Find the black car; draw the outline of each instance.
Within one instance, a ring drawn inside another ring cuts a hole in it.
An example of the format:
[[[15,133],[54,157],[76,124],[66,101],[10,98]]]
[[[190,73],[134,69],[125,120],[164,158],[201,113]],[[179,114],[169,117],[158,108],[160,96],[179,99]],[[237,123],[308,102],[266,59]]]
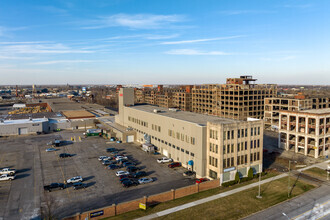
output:
[[[142,177],[147,176],[147,173],[144,171],[140,171],[136,173],[132,176],[135,178],[139,178]]]
[[[59,155],[60,158],[72,157],[72,155],[67,153],[62,153],[60,154]]]
[[[130,180],[130,181],[134,181],[132,178],[126,177],[119,180],[122,184],[122,182]]]
[[[129,166],[125,169],[129,172],[131,173],[134,172],[135,172],[139,169],[137,167],[133,166]]]
[[[107,168],[112,170],[120,168],[121,167],[115,164],[111,164],[108,166],[109,167]]]
[[[107,148],[106,151],[109,152],[114,152],[118,150],[115,148]]]
[[[191,176],[195,175],[195,172],[189,170],[189,171],[184,172],[183,175],[184,176]]]
[[[73,189],[76,190],[84,188],[86,188],[86,184],[85,184],[81,182],[76,182],[78,183],[73,183]]]
[[[132,162],[124,162],[123,165],[125,167],[134,166],[136,165]]]
[[[49,185],[44,186],[44,190],[51,192],[51,191],[56,190],[60,190],[65,189],[65,185],[62,183],[52,183]]]
[[[138,184],[139,183],[133,180],[127,180],[122,182],[123,187],[126,187],[127,188],[131,186],[137,186]]]

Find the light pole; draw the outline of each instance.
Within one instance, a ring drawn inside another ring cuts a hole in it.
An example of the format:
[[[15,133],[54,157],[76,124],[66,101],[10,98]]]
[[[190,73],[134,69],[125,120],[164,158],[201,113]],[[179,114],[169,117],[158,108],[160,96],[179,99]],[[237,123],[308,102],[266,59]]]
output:
[[[286,218],[290,220],[290,219],[283,211],[282,215],[286,217],[288,217]]]
[[[256,198],[261,199],[262,198],[261,193],[261,171],[259,174],[259,191],[257,196],[256,197]]]
[[[297,163],[295,162],[297,161],[293,161],[289,160],[289,166],[288,181],[288,197],[290,197],[290,189],[291,191],[290,182],[290,173],[291,169],[290,171],[291,166],[291,162]]]

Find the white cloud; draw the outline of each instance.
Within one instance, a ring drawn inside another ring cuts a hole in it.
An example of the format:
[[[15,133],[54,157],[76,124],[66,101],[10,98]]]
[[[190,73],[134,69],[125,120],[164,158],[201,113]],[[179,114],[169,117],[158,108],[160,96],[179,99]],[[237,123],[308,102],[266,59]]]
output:
[[[243,36],[231,36],[227,37],[221,37],[217,38],[201,39],[192,40],[178,41],[167,42],[163,42],[160,44],[169,45],[180,44],[195,43],[199,42],[214,41],[221,40],[232,39],[241,37]]]
[[[200,51],[192,49],[175,49],[177,50],[172,50],[165,52],[166,54],[177,55],[231,55],[231,54],[220,51],[207,51],[209,52]]]
[[[54,60],[50,61],[45,61],[33,63],[31,64],[40,65],[46,65],[59,64],[63,64],[78,63],[89,63],[93,61],[90,60]]]
[[[182,22],[186,19],[181,15],[165,15],[143,14],[137,14],[133,15],[123,14],[117,14],[105,17],[101,17],[96,20],[90,21],[91,25],[83,27],[83,29],[96,29],[112,27],[119,26],[126,27],[134,29],[154,29],[165,28],[174,23]]]
[[[15,45],[8,45],[0,47],[0,53],[7,54],[58,54],[79,53],[93,53],[93,51],[88,50],[74,49],[64,45],[60,43],[50,44],[46,43],[46,44],[31,43],[27,43],[19,44],[19,43]]]
[[[224,11],[220,11],[220,14],[227,15],[234,15],[251,14],[264,14],[275,13],[275,11],[265,10],[228,10]]]
[[[268,57],[261,57],[260,59],[264,61],[283,61],[296,59],[296,56],[292,55],[289,56],[279,57],[272,58]]]

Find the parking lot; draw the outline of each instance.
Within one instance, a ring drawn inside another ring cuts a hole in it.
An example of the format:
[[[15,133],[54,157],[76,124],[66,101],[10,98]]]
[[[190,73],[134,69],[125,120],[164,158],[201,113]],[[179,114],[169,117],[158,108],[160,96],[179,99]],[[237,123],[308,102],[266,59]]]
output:
[[[50,208],[56,210],[57,217],[62,217],[85,211],[135,199],[140,198],[146,195],[150,195],[189,185],[194,183],[194,179],[190,177],[183,177],[184,168],[169,169],[166,164],[158,164],[156,160],[162,156],[150,155],[141,150],[137,144],[111,143],[104,139],[99,137],[94,137],[82,138],[80,142],[78,137],[82,136],[82,132],[63,131],[45,135],[5,138],[0,138],[0,168],[8,167],[17,169],[16,180],[0,182],[0,219],[25,219],[38,218],[40,211],[40,207],[49,204]],[[116,170],[108,170],[97,158],[102,155],[109,156],[105,148],[115,147],[120,150],[143,171],[147,171],[148,177],[152,177],[155,181],[151,183],[125,188],[120,184],[119,179],[115,174]],[[72,186],[65,189],[51,192],[44,192],[43,186],[55,182],[63,183],[66,180],[75,176],[82,176],[87,187],[85,189],[73,190]],[[45,144],[56,138],[66,140],[65,145],[58,148],[60,150],[53,152],[46,152],[45,150],[50,147]],[[57,157],[61,153],[68,153],[73,155],[72,157],[64,158]],[[70,142],[71,137],[76,137],[77,142]]]

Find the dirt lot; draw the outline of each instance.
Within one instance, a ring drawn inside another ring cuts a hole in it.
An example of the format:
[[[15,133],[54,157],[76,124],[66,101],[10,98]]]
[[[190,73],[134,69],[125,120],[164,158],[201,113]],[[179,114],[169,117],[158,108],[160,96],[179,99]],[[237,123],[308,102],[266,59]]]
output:
[[[88,210],[135,199],[148,195],[159,193],[164,191],[189,185],[194,183],[194,179],[181,175],[185,170],[181,168],[170,169],[164,164],[158,164],[155,160],[161,156],[150,155],[143,152],[136,144],[120,144],[107,142],[103,138],[95,137],[82,138],[81,143],[78,138],[83,132],[76,133],[68,131],[62,131],[62,132],[44,135],[9,138],[4,138],[0,139],[0,168],[7,167],[15,168],[17,171],[16,180],[9,182],[0,182],[0,207],[5,207],[0,209],[0,219],[25,219],[38,218],[41,206],[45,206],[47,202],[51,204],[51,209],[56,209],[56,213],[59,218]],[[156,180],[155,182],[126,189],[121,186],[118,179],[115,175],[116,170],[108,170],[98,161],[98,157],[102,155],[110,155],[105,150],[110,147],[114,147],[121,150],[143,170]],[[63,182],[70,178],[78,175],[82,176],[88,188],[75,191],[72,187],[62,190],[51,192],[44,192],[43,186],[55,182]],[[61,146],[58,151],[50,152],[45,151],[48,147],[46,143],[57,138],[68,141],[75,136],[78,141]],[[61,159],[57,156],[61,153],[69,153],[75,156]]]

